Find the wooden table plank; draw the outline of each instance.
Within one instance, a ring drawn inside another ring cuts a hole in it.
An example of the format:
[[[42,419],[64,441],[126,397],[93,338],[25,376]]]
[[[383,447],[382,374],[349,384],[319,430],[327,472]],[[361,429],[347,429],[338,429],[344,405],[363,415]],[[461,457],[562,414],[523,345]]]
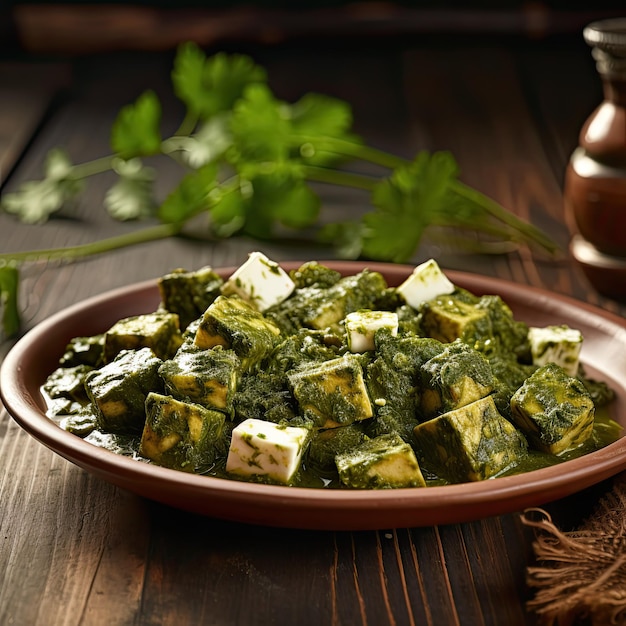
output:
[[[69,79],[68,66],[61,63],[43,63],[37,64],[22,62],[14,62],[2,61],[0,65],[0,127],[0,186],[3,184],[39,127],[43,122],[49,108]]]

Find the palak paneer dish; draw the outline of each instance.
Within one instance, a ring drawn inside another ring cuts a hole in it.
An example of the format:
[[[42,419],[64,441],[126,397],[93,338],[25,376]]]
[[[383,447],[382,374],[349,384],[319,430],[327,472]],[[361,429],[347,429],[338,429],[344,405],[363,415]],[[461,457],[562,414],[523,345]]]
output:
[[[48,415],[66,430],[90,442],[147,463],[215,477],[281,485],[349,489],[419,488],[488,479],[554,464],[599,449],[620,436],[620,429],[604,408],[612,401],[612,391],[605,383],[588,379],[579,358],[583,339],[579,331],[560,324],[534,328],[515,318],[509,306],[497,295],[476,295],[452,283],[433,258],[417,266],[401,285],[389,286],[381,273],[367,269],[348,276],[313,260],[288,273],[261,252],[255,252],[227,278],[208,267],[192,271],[177,269],[159,279],[160,303],[156,311],[119,320],[101,335],[74,338],[42,388],[48,402]]]

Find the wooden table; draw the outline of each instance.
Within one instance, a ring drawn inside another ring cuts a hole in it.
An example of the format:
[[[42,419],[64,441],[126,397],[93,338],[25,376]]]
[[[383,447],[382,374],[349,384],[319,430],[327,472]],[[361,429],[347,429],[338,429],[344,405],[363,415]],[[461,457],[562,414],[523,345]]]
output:
[[[95,478],[36,443],[2,411],[0,429],[0,623],[9,625],[182,624],[484,625],[511,626],[537,623],[524,606],[532,594],[525,584],[526,566],[533,562],[532,533],[515,513],[457,525],[360,532],[321,532],[253,527],[189,514],[142,499]],[[561,191],[565,165],[582,123],[602,96],[589,50],[580,37],[537,40],[514,37],[438,39],[422,36],[379,45],[354,40],[353,46],[298,44],[252,48],[251,54],[267,68],[275,93],[289,101],[314,90],[351,101],[358,131],[372,144],[408,157],[423,148],[452,150],[461,167],[462,179],[543,228],[566,249],[569,233],[564,223]],[[76,163],[107,154],[108,132],[117,110],[149,86],[164,96],[164,125],[175,128],[180,110],[165,90],[172,57],[168,54],[115,53],[65,60],[18,60],[0,64],[0,175],[5,191],[38,176],[47,149],[63,144]],[[21,286],[24,330],[71,304],[108,289],[159,276],[176,267],[224,266],[240,263],[259,242],[236,238],[213,244],[177,239],[151,243],[73,264],[27,267]],[[414,262],[435,254],[443,267],[481,273],[566,294],[623,315],[626,307],[597,295],[570,260],[538,260],[523,252],[494,258],[423,247]],[[137,224],[113,222],[100,207],[109,178],[93,179],[74,216],[59,217],[42,226],[26,226],[5,215],[0,216],[2,252],[84,243],[137,228]],[[545,507],[564,529],[576,526],[609,482]],[[330,256],[315,246],[276,240],[262,245],[265,252],[277,261]],[[359,210],[362,196],[323,191],[328,210]],[[165,194],[177,171],[166,167],[159,170],[158,191]],[[13,345],[5,340],[2,355]]]

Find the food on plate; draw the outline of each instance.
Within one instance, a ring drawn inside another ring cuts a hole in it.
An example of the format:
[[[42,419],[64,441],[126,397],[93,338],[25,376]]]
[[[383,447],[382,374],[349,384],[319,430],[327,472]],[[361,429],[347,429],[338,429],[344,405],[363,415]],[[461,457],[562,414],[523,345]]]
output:
[[[193,468],[213,462],[228,447],[225,443],[225,427],[226,415],[221,411],[209,409],[199,404],[178,400],[170,396],[150,391],[145,401],[145,411],[146,417],[140,444],[139,453],[159,464],[169,467],[183,470],[189,467]]]
[[[210,350],[198,349],[191,341],[185,342],[172,358],[165,361],[159,366],[159,374],[163,380],[166,391],[173,397],[182,400],[188,400],[211,409],[219,410],[232,417],[234,410],[234,399],[241,369],[241,360],[234,351],[217,346]]]
[[[226,472],[244,477],[265,476],[272,480],[282,483],[289,483],[299,468],[304,450],[309,437],[310,428],[277,424],[257,419],[246,419],[233,429],[226,464]]]
[[[288,374],[288,383],[303,417],[319,428],[329,428],[369,419],[373,416],[373,410],[364,379],[362,360],[355,355],[347,354],[336,358],[312,365]]]
[[[526,435],[538,449],[555,454],[562,452],[587,440],[593,429],[595,407],[582,382],[576,378],[569,376],[565,370],[554,362],[543,365],[526,380],[511,398],[512,420]]]
[[[360,489],[373,488],[425,487],[425,482],[413,448],[396,433],[377,436],[335,456],[335,461],[341,482],[348,487]]]
[[[206,309],[196,326],[193,342],[198,349],[209,349],[220,347],[231,350],[242,362],[242,370],[247,371],[260,364],[264,359],[268,358],[275,346],[279,343],[281,336],[281,331],[271,320],[267,319],[249,303],[237,297],[228,297],[221,295]]]
[[[179,268],[160,278],[158,285],[163,308],[178,315],[180,328],[185,328],[193,321],[199,318],[219,295],[223,280],[212,268],[205,267],[195,271],[186,271]]]
[[[568,375],[575,377],[578,372],[579,358],[583,340],[582,334],[578,330],[562,325],[557,326],[552,325],[542,328],[530,327],[528,333],[529,340],[533,363],[540,365],[555,363],[561,366]]]
[[[162,362],[148,346],[133,350],[124,350],[112,361],[88,373],[85,378],[85,387],[96,417],[96,422],[99,428],[106,432],[131,434],[142,432],[145,422],[145,405],[148,394],[153,391],[162,389],[164,383],[157,373]]]
[[[161,359],[166,359],[175,354],[182,341],[178,315],[163,311],[158,311],[153,313],[126,318],[117,322],[104,334],[103,357],[106,363],[112,362],[119,353],[124,350],[133,350],[146,347],[151,349],[155,356]]]
[[[492,396],[488,395],[427,420],[415,427],[414,432],[417,448],[426,465],[449,482],[455,483],[482,480],[495,476],[500,472],[515,465],[526,457],[528,444],[522,432],[498,412]]]
[[[422,415],[427,419],[446,412],[466,405],[487,396],[493,391],[496,384],[495,378],[486,357],[477,350],[458,340],[446,345],[440,353],[430,359],[420,367],[421,381],[420,388]]]
[[[474,294],[452,283],[433,258],[416,267],[400,285],[388,285],[382,274],[366,267],[350,276],[312,260],[289,272],[258,251],[228,277],[208,267],[193,271],[178,269],[158,279],[161,302],[157,310],[120,320],[99,335],[72,339],[42,388],[48,400],[48,415],[67,430],[93,443],[145,462],[216,477],[282,485],[350,489],[426,488],[435,485],[484,480],[556,463],[598,449],[619,436],[619,426],[602,412],[612,395],[606,384],[589,380],[580,361],[581,334],[558,323],[541,329],[514,318],[511,308],[496,294]]]

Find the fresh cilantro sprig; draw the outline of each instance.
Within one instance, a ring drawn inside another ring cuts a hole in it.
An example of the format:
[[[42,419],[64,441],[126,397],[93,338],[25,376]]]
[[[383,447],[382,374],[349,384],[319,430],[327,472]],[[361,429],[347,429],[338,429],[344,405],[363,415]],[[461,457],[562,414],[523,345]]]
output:
[[[458,244],[481,245],[482,239],[461,237],[467,230],[482,235],[484,246],[529,244],[554,253],[557,246],[537,228],[511,214],[494,201],[460,181],[457,163],[449,152],[421,152],[411,161],[370,147],[354,133],[350,104],[321,94],[308,94],[293,104],[277,99],[270,88],[265,70],[246,56],[219,54],[208,58],[195,43],[182,44],[176,55],[171,76],[174,94],[185,104],[186,113],[177,131],[170,137],[161,136],[161,103],[154,91],[147,91],[119,112],[110,132],[111,154],[90,162],[74,165],[66,153],[56,148],[48,154],[42,180],[25,182],[15,191],[2,195],[0,208],[28,223],[42,223],[61,210],[70,210],[90,177],[106,171],[114,171],[118,177],[102,201],[112,218],[120,220],[150,219],[150,226],[122,236],[82,245],[48,250],[0,254],[0,301],[5,335],[15,333],[19,326],[18,290],[19,268],[24,262],[54,259],[71,260],[145,242],[179,235],[190,222],[202,214],[213,236],[223,237],[241,234],[265,239],[276,236],[277,228],[304,229],[316,226],[322,201],[310,183],[345,186],[363,190],[370,209],[352,221],[332,223],[319,229],[319,240],[333,243],[341,255],[406,263],[417,250],[426,230],[450,229]],[[154,193],[155,170],[145,162],[156,157],[169,157],[181,165],[180,183],[158,202]],[[380,174],[362,173],[349,165],[360,162],[376,167]]]
[[[3,330],[6,336],[12,336],[18,332],[20,324],[20,318],[17,299],[18,295],[19,272],[15,263],[0,267],[0,306],[2,325]]]

